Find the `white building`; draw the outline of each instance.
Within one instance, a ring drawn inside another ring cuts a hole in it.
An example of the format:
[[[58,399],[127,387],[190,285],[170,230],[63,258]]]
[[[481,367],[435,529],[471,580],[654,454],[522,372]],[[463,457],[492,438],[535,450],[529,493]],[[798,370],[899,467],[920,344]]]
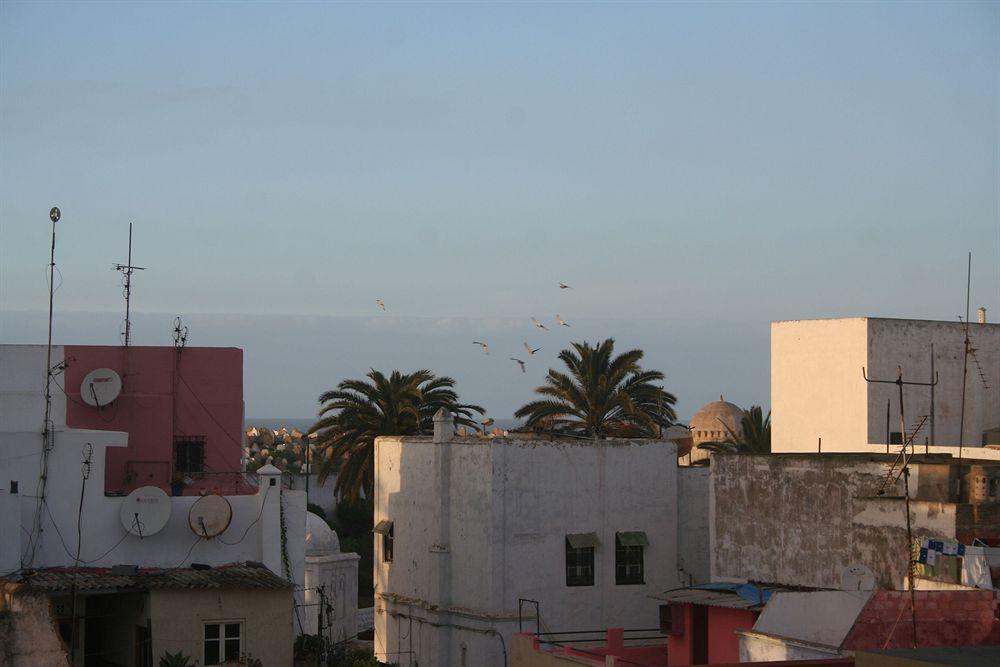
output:
[[[453,439],[451,418],[439,412],[434,437],[383,437],[376,439],[375,528],[375,657],[405,665],[502,666],[519,622],[519,606],[525,631],[535,632],[536,623],[543,633],[618,627],[637,629],[658,627],[658,604],[649,595],[678,586],[678,481],[675,445],[664,441],[578,440]]]
[[[965,364],[965,326],[959,322],[867,318],[773,322],[771,328],[772,452],[777,452],[841,452],[885,452],[887,441],[898,441],[900,432],[898,387],[894,384],[868,383],[862,373],[863,367],[869,379],[895,381],[901,367],[904,382],[938,382],[932,391],[929,386],[903,386],[907,436],[920,424],[914,443],[921,445],[929,441],[927,451],[957,454],[957,446],[962,443],[964,457],[1000,459],[1000,451],[982,448],[986,445],[1000,444],[1000,325],[972,323],[968,328],[973,353]],[[963,374],[965,387],[963,420]]]
[[[230,644],[220,653],[221,639],[202,638],[201,632],[219,632],[219,622],[205,622],[192,594],[149,624],[150,608],[135,628],[92,612],[118,594],[116,582],[79,594],[76,609],[67,608],[49,623],[69,632],[71,616],[78,618],[75,664],[82,665],[90,641],[105,641],[117,631],[123,634],[119,647],[141,635],[146,657],[158,661],[162,651],[181,650],[208,665],[234,651],[291,658],[291,641],[302,629],[293,616],[293,585],[301,589],[304,581],[305,493],[282,489],[281,471],[270,465],[259,469],[255,487],[239,476],[240,493],[214,495],[214,472],[208,471],[182,495],[166,496],[169,485],[143,481],[146,475],[170,479],[171,449],[197,441],[190,433],[201,433],[199,461],[215,461],[225,455],[239,462],[240,443],[210,430],[232,422],[237,437],[242,417],[242,379],[235,371],[211,388],[198,383],[193,369],[185,407],[171,408],[176,385],[160,374],[156,361],[164,357],[167,367],[200,366],[224,356],[222,367],[241,369],[242,353],[211,348],[188,348],[186,361],[174,361],[175,350],[158,348],[52,347],[51,365],[60,370],[54,379],[48,453],[44,452],[42,434],[45,412],[46,346],[0,346],[0,581],[3,586],[62,590],[53,584],[33,584],[56,570],[78,565],[95,581],[111,575],[107,568],[125,564],[143,581],[149,570],[184,572],[194,563],[218,568],[240,564],[262,565],[284,586],[285,606],[275,608],[273,600],[234,589],[231,596],[213,595],[206,618],[220,614],[225,601]],[[92,407],[81,398],[79,377],[112,363],[124,363],[140,380],[127,377],[119,397],[104,406]],[[158,505],[163,526],[144,526],[137,512],[131,521],[123,509],[129,501]],[[192,508],[207,498],[193,490],[198,483],[221,510],[223,523],[209,537],[204,518],[217,519]],[[146,485],[143,497],[127,496],[120,484]],[[271,644],[254,645],[266,627],[275,633]],[[66,424],[69,409],[73,420],[94,422],[98,427],[84,428]],[[121,664],[134,664],[141,652],[124,651]],[[222,394],[235,396],[231,404],[219,407]],[[21,656],[13,665],[43,663]],[[45,496],[40,495],[42,469],[46,470]],[[189,394],[201,391],[206,398],[195,402]],[[183,439],[170,427],[184,424]],[[142,459],[160,455],[165,450],[164,461]],[[161,389],[137,389],[143,382]],[[249,602],[235,603],[242,593]],[[174,420],[153,417],[175,414]]]
[[[355,638],[357,634],[357,612],[358,562],[361,558],[358,554],[341,552],[338,536],[320,516],[307,511],[306,520],[303,628],[305,634],[314,635],[318,634],[333,642],[343,642]]]

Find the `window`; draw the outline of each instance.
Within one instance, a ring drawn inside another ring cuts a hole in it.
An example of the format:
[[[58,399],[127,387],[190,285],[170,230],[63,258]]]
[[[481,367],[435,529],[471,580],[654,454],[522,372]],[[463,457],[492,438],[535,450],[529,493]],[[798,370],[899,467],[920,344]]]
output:
[[[566,586],[594,586],[594,554],[598,541],[595,533],[583,533],[566,535],[565,545],[566,581]]]
[[[382,536],[382,562],[392,562],[393,558],[394,544],[394,526],[392,521],[386,520],[380,520],[374,529],[374,532]]]
[[[204,624],[203,652],[204,666],[219,665],[230,660],[239,660],[242,650],[242,621],[218,621]]]
[[[174,470],[179,473],[204,472],[205,436],[174,436]]]
[[[643,565],[644,547],[649,544],[645,533],[641,531],[616,532],[616,549],[615,553],[616,573],[616,585],[627,585],[644,584],[644,570]]]

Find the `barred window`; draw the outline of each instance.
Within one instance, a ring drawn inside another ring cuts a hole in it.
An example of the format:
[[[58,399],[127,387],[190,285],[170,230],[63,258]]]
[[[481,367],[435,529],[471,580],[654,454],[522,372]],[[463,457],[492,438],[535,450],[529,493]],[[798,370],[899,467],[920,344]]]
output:
[[[640,531],[616,533],[616,549],[615,553],[616,569],[616,585],[629,585],[644,584],[644,548],[648,543],[645,533]]]
[[[179,473],[204,472],[205,436],[174,436],[174,470]]]
[[[594,585],[594,546],[574,547],[569,538],[565,540],[566,586],[590,586]]]

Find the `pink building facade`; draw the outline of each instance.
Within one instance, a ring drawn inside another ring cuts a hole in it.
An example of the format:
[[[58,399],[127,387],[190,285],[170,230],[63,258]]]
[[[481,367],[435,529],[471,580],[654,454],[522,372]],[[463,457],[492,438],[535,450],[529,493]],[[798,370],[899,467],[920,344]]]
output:
[[[66,399],[66,424],[69,428],[128,432],[128,446],[106,450],[105,493],[125,494],[140,486],[156,486],[170,492],[173,479],[186,479],[183,494],[217,491],[228,494],[252,493],[256,490],[241,483],[243,404],[243,352],[237,348],[203,348],[88,346],[65,346],[67,364],[64,374]],[[81,384],[88,373],[99,368],[113,369],[122,379],[121,395],[107,407],[94,407],[83,401]]]

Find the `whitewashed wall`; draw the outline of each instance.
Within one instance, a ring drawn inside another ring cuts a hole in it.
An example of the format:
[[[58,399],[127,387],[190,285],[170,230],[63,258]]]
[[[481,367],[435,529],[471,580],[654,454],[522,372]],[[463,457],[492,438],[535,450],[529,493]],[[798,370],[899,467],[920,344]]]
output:
[[[287,491],[282,495],[280,482],[268,492],[267,474],[261,474],[262,486],[256,495],[226,496],[233,509],[232,523],[219,539],[199,540],[188,526],[188,511],[198,496],[171,497],[172,513],[166,526],[157,534],[141,538],[127,534],[119,518],[123,498],[104,496],[104,465],[106,448],[127,446],[127,433],[66,428],[65,420],[65,396],[53,385],[54,446],[49,456],[47,501],[48,511],[43,508],[41,538],[32,560],[23,562],[25,566],[45,567],[72,565],[78,533],[77,520],[82,480],[81,471],[84,446],[89,443],[93,448],[91,473],[84,491],[81,558],[88,566],[97,567],[125,563],[146,567],[175,567],[195,562],[218,565],[247,560],[260,561],[282,576],[281,534],[279,501],[283,496],[288,559],[293,581],[301,586],[303,579],[305,500],[303,492]],[[41,429],[44,418],[44,389],[46,350],[45,346],[0,346],[0,488],[8,494],[11,480],[18,481],[19,526],[20,540],[0,542],[0,562],[16,566],[26,557],[27,535],[34,525],[42,445]],[[63,361],[63,347],[53,347],[53,364]],[[11,504],[10,497],[4,498],[0,506]],[[275,468],[271,474],[281,476]]]
[[[677,586],[677,482],[676,449],[672,443],[641,441],[564,442],[468,439],[436,444],[429,438],[379,438],[376,443],[375,521],[388,518],[394,522],[395,554],[392,564],[382,563],[381,542],[375,537],[376,655],[408,665],[411,658],[423,664],[460,665],[464,654],[468,665],[502,665],[504,644],[517,629],[518,597],[540,601],[542,631],[603,629],[607,627],[656,628],[658,607],[649,595]],[[645,586],[617,586],[614,571],[615,531],[645,530],[650,542],[644,553]],[[601,543],[595,554],[595,586],[565,586],[565,534],[596,532]],[[525,608],[529,628],[534,629],[533,612]]]

